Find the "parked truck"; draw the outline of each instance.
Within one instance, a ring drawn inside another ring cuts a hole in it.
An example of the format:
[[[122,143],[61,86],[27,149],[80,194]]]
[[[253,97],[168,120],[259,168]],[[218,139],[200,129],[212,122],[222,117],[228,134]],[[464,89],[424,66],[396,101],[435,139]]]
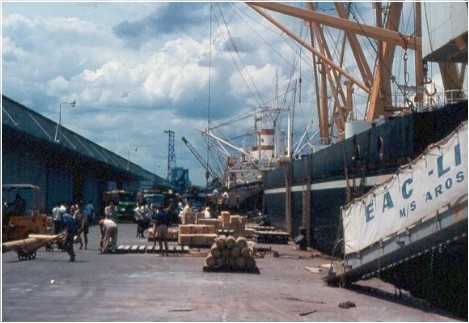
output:
[[[105,205],[108,205],[111,200],[115,203],[119,222],[130,222],[134,221],[134,210],[137,205],[137,196],[136,192],[132,191],[118,190],[111,190],[113,191],[102,192],[102,199]]]
[[[53,232],[53,225],[52,218],[47,216],[45,213],[44,201],[39,187],[31,184],[4,184],[2,188],[2,242],[24,239],[31,234],[47,234]]]

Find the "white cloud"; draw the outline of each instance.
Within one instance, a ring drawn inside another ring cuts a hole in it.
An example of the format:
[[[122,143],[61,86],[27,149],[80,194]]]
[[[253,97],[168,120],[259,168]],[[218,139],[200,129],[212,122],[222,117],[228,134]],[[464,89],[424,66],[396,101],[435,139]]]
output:
[[[23,60],[27,57],[27,53],[20,47],[18,47],[16,43],[9,37],[3,37],[2,40],[2,53],[4,61],[8,62],[11,61]]]
[[[56,95],[60,93],[65,94],[67,94],[68,90],[70,86],[70,82],[66,80],[61,76],[57,76],[57,77],[50,81],[48,83],[46,87],[46,93],[49,95]]]
[[[132,47],[113,32],[113,27],[124,21],[152,21],[146,19],[159,4],[147,3],[89,3],[64,3],[36,4],[25,3],[21,6],[8,4],[3,17],[3,90],[6,95],[56,120],[59,102],[75,99],[78,108],[62,110],[62,125],[127,158],[129,146],[142,146],[131,154],[131,160],[153,172],[159,163],[158,174],[166,176],[167,140],[164,130],[170,129],[176,132],[176,151],[178,166],[190,167],[190,178],[197,184],[205,183],[203,169],[179,139],[184,135],[201,152],[206,149],[202,146],[203,139],[193,128],[205,129],[207,123],[209,71],[211,80],[211,100],[212,118],[222,121],[257,105],[246,87],[233,63],[232,53],[227,52],[224,41],[215,28],[213,40],[209,40],[209,24],[180,31],[176,27],[171,29],[171,36],[148,33],[144,43],[137,47]],[[282,60],[276,62],[272,48],[266,47],[263,41],[252,43],[243,36],[247,33],[254,34],[243,22],[238,26],[235,14],[228,19],[230,29],[245,63],[239,70],[246,76],[247,70],[265,101],[274,97],[275,74],[278,69],[280,86],[284,86],[287,72],[282,70]],[[276,46],[288,56],[292,49]],[[212,65],[209,69],[210,42],[212,47]],[[250,120],[241,126],[248,128],[252,127]]]

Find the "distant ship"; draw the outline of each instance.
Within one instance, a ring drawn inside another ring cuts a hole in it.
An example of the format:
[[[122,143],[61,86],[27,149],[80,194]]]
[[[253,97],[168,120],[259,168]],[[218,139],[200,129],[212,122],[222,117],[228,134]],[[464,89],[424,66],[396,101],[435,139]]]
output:
[[[236,197],[236,210],[242,212],[249,212],[255,210],[262,210],[263,206],[263,187],[262,174],[267,171],[274,170],[277,166],[277,161],[279,157],[283,157],[285,152],[285,134],[277,129],[275,121],[281,109],[275,108],[262,107],[259,114],[254,115],[254,119],[253,146],[246,148],[240,148],[216,136],[207,129],[203,133],[222,144],[229,147],[236,152],[225,156],[226,160],[223,171],[223,175],[221,185]]]

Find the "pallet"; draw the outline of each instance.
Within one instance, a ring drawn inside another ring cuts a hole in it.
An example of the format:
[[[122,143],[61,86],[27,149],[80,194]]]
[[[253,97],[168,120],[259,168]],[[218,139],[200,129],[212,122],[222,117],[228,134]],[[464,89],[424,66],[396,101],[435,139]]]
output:
[[[218,230],[217,231],[217,235],[223,235],[227,236],[232,235],[234,234],[234,230],[228,229],[220,229]]]
[[[271,246],[267,247],[262,247],[254,246],[253,248],[254,254],[262,252],[263,253],[272,252],[272,250]]]
[[[272,231],[276,231],[277,229],[275,227],[271,226],[256,226],[252,228],[257,232]]]
[[[203,272],[209,272],[236,273],[243,273],[256,274],[260,274],[260,270],[256,267],[255,269],[236,269],[232,268],[228,269],[222,267],[220,268],[211,268],[207,266],[204,266],[203,268]]]
[[[256,231],[252,239],[258,243],[283,244],[288,244],[289,239],[290,237],[288,233],[279,231],[268,231],[264,232],[260,231]]]
[[[122,254],[142,254],[146,253],[150,254],[161,253],[161,251],[159,247],[159,245],[154,246],[140,245],[119,245],[117,248],[117,252],[115,253]],[[190,251],[188,246],[173,246],[168,248],[168,253],[173,254],[178,254],[189,253],[189,250]]]

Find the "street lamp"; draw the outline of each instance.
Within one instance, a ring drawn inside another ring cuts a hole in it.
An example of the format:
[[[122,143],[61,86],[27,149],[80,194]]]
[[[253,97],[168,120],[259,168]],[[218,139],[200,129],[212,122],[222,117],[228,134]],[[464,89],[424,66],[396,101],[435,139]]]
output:
[[[59,128],[61,125],[61,112],[62,104],[70,104],[70,105],[73,109],[76,105],[76,101],[74,100],[70,102],[61,102],[59,106],[60,106],[59,113],[59,121],[56,127],[55,137],[54,138],[54,142],[59,142],[58,138],[58,134]]]

